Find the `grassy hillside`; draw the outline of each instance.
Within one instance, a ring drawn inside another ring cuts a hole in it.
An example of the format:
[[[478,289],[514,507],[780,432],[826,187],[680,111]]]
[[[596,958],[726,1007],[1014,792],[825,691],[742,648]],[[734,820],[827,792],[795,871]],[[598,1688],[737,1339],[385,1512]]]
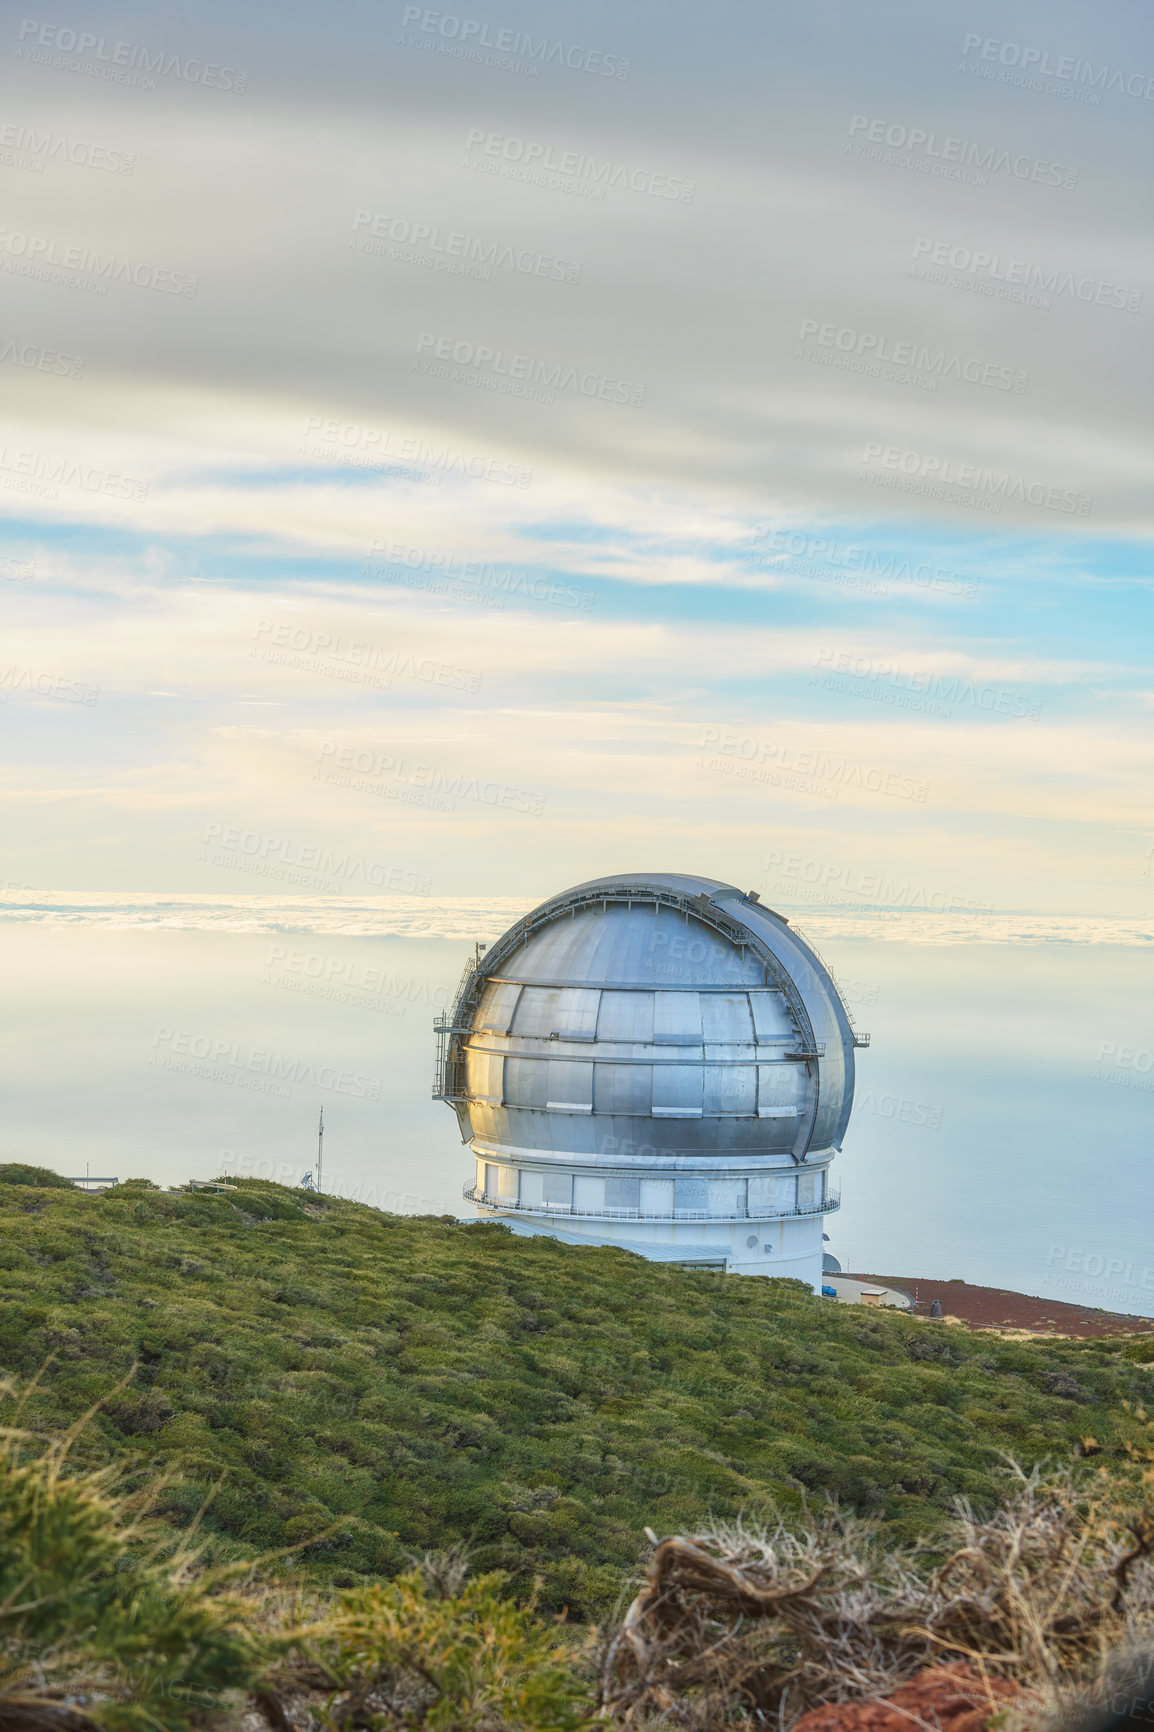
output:
[[[218,1557],[312,1541],[303,1566],[341,1586],[403,1569],[407,1552],[464,1539],[482,1567],[546,1575],[545,1602],[587,1612],[613,1598],[637,1555],[644,1524],[666,1532],[827,1490],[907,1536],[934,1526],[958,1493],[989,1500],[1004,1451],[1026,1462],[1083,1449],[1116,1463],[1146,1459],[1152,1438],[1142,1401],[1154,1403],[1154,1346],[1150,1341],[1012,1342],[834,1305],[792,1283],[688,1274],[606,1248],[580,1249],[489,1225],[383,1215],[361,1206],[248,1181],[232,1192],[167,1195],[136,1181],[97,1195],[8,1181],[0,1168],[0,1366],[23,1382],[53,1356],[21,1420],[47,1434],[108,1398],[77,1444],[82,1460],[131,1459],[135,1477],[166,1476],[159,1512],[183,1526],[211,1495],[206,1525]]]

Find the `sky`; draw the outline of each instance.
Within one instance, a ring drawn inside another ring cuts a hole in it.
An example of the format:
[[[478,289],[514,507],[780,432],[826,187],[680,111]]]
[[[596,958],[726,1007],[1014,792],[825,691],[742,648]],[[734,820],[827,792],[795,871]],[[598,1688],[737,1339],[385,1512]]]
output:
[[[794,901],[1149,919],[1154,865],[1150,666],[1151,135],[1154,34],[1141,4],[655,6],[478,1],[475,15],[346,0],[331,8],[243,4],[77,6],[0,24],[4,169],[0,595],[5,897],[104,891],[540,897],[606,871],[692,870]]]

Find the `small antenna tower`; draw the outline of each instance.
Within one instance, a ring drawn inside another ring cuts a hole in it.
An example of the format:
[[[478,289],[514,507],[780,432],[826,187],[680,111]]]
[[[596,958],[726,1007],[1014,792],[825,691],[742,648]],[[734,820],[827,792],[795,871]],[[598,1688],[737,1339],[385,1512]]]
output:
[[[324,1131],[323,1104],[320,1109],[318,1128],[318,1143],[316,1188],[318,1192],[323,1191],[323,1139]]]

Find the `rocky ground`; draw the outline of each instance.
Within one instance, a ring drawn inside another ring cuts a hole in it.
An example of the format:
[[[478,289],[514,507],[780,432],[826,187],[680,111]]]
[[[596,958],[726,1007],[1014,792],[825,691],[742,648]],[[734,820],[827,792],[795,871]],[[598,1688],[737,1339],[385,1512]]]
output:
[[[913,1299],[912,1314],[928,1318],[933,1300],[939,1299],[945,1318],[977,1328],[1020,1331],[1031,1334],[1092,1338],[1119,1334],[1154,1333],[1154,1318],[1106,1311],[1086,1306],[953,1280],[856,1273],[852,1277],[908,1292]]]
[[[913,1732],[913,1728],[940,1728],[940,1732],[981,1732],[993,1714],[1025,1694],[1017,1683],[997,1677],[983,1677],[963,1661],[925,1670],[881,1700],[825,1705],[810,1711],[795,1723],[794,1732]]]

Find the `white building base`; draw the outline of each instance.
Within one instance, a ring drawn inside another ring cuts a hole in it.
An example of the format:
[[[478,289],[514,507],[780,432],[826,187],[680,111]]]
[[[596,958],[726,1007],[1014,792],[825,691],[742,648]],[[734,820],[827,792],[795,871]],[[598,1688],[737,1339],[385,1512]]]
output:
[[[547,1235],[573,1245],[611,1245],[652,1260],[740,1275],[797,1279],[818,1293],[822,1283],[823,1216],[815,1214],[787,1219],[668,1223],[589,1221],[571,1217],[503,1213],[498,1209],[485,1209],[483,1218],[499,1220],[521,1236]]]

